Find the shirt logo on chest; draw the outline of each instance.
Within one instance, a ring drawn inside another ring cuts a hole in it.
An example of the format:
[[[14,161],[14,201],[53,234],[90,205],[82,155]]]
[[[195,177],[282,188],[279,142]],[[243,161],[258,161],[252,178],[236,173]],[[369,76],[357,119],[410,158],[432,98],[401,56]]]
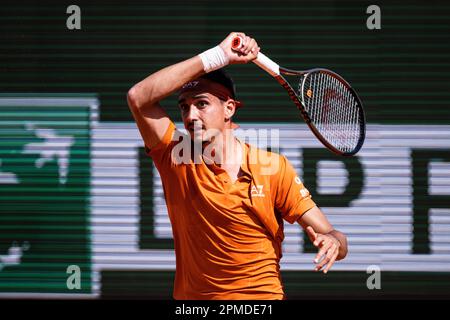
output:
[[[251,189],[251,196],[254,197],[265,197],[265,194],[263,192],[263,185],[253,185]]]

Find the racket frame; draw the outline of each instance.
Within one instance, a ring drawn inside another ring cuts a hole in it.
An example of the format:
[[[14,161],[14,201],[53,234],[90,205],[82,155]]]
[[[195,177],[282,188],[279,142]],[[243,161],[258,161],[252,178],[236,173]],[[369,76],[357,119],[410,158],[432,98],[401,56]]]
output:
[[[366,133],[365,122],[365,116],[361,101],[355,90],[351,87],[349,83],[339,75],[330,70],[322,68],[316,68],[303,71],[299,71],[285,68],[280,66],[279,69],[279,74],[273,76],[283,88],[287,91],[290,98],[297,107],[305,122],[318,140],[330,150],[336,154],[343,156],[353,156],[360,150],[364,142]],[[313,72],[317,72],[326,73],[331,76],[338,79],[338,81],[344,85],[354,97],[358,101],[359,107],[358,106],[360,133],[358,143],[350,152],[344,152],[338,149],[330,143],[327,140],[318,130],[311,119],[306,109],[303,96],[305,80],[308,74]],[[282,74],[292,76],[302,76],[301,83],[301,98]]]
[[[312,132],[323,145],[336,154],[343,156],[352,156],[360,150],[364,142],[366,133],[365,123],[366,123],[364,111],[361,100],[354,89],[350,85],[348,82],[339,75],[330,70],[322,68],[316,68],[303,71],[299,71],[285,68],[280,66],[261,52],[259,52],[256,59],[253,62],[268,73],[277,80],[280,85],[287,91],[290,98],[297,107],[304,120]],[[335,78],[346,87],[353,96],[358,101],[358,105],[360,132],[359,139],[355,148],[349,152],[345,152],[338,149],[328,142],[326,138],[321,134],[312,121],[306,109],[304,102],[303,90],[306,77],[313,72],[319,72],[326,73]],[[301,83],[301,96],[300,98],[288,81],[282,75],[302,76]],[[243,45],[243,37],[237,36],[232,39],[232,49],[237,50]]]

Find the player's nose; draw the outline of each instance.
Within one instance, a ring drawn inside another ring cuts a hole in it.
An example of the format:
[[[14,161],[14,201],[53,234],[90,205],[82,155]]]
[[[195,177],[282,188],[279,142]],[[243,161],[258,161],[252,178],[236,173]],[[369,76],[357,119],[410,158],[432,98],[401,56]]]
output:
[[[188,123],[194,122],[199,120],[199,116],[198,109],[193,105],[192,104],[189,108],[189,109],[185,114],[185,121]]]

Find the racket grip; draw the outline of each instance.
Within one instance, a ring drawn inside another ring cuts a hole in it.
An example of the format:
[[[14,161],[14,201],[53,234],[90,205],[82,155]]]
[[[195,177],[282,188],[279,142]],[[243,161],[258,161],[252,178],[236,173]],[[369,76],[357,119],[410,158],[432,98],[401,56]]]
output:
[[[280,75],[279,65],[265,55],[263,53],[259,52],[256,59],[252,61],[254,62],[254,63],[274,77]],[[239,36],[237,36],[232,39],[232,43],[231,47],[234,51],[238,51],[243,45],[243,38]]]

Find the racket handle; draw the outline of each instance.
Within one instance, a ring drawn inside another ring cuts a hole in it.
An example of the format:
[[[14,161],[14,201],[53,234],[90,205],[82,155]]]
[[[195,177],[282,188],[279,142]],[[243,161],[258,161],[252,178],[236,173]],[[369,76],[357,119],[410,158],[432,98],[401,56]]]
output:
[[[261,68],[267,72],[274,77],[280,75],[279,65],[265,55],[263,53],[259,52],[256,59],[252,61]],[[238,51],[243,45],[243,38],[239,36],[237,36],[233,38],[232,42],[232,46],[231,46],[233,50]]]

